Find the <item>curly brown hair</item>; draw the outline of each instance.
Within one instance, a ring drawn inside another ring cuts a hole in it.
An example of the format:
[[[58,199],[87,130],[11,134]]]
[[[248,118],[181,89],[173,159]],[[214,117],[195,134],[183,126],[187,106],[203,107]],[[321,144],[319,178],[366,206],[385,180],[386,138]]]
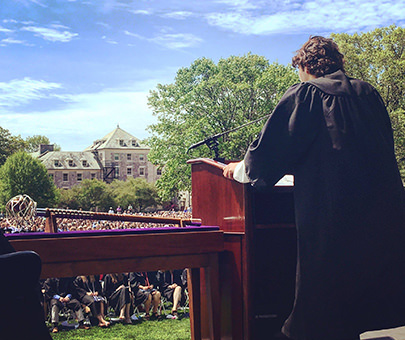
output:
[[[292,59],[292,63],[293,67],[299,67],[303,69],[307,68],[308,72],[314,76],[319,77],[341,70],[344,72],[344,56],[339,51],[338,45],[331,39],[318,36],[313,36],[297,51],[295,56]]]

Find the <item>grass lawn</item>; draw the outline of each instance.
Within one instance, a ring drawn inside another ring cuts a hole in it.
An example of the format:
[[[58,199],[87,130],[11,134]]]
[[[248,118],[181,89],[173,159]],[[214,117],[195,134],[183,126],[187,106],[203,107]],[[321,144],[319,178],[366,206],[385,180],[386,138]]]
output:
[[[88,340],[97,340],[101,339],[110,340],[130,340],[134,339],[139,340],[190,340],[190,320],[187,316],[183,318],[181,313],[179,313],[180,318],[176,320],[170,319],[134,321],[132,325],[126,325],[119,323],[112,324],[109,328],[102,328],[95,326],[92,327],[88,330],[78,329],[66,330],[62,329],[57,333],[51,333],[53,340],[79,340],[83,339]]]

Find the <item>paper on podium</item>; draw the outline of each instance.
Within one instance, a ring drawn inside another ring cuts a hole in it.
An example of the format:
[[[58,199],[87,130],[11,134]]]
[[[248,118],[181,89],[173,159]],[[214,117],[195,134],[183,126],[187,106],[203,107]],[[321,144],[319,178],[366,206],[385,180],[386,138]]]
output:
[[[294,186],[294,176],[292,175],[286,175],[280,179],[275,185],[276,186]]]

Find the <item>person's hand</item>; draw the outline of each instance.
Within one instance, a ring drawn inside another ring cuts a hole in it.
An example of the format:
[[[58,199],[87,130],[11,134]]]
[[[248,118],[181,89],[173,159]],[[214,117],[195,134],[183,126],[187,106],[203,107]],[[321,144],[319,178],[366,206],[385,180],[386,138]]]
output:
[[[233,175],[236,167],[239,162],[232,162],[225,166],[225,168],[223,170],[223,176],[229,179],[233,179]]]
[[[120,289],[124,288],[124,285],[120,285],[115,291],[119,291]]]

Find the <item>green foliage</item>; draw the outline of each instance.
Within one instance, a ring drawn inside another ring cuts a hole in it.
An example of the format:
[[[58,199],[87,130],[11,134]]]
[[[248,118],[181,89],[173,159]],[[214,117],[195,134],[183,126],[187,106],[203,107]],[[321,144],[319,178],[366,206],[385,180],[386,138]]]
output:
[[[80,208],[80,204],[77,195],[79,191],[80,190],[78,186],[76,188],[76,186],[70,189],[64,189],[58,188],[59,195],[58,208],[68,209],[72,209],[76,210]]]
[[[212,60],[205,58],[198,59],[190,67],[178,69],[174,83],[165,85],[159,84],[156,90],[150,92],[149,104],[159,122],[148,127],[152,135],[147,142],[151,149],[147,159],[164,169],[157,183],[161,197],[168,200],[179,191],[190,189],[191,176],[190,167],[185,163],[190,158],[214,156],[207,146],[202,146],[188,154],[186,152],[189,146],[210,136],[230,130],[271,113],[278,101],[289,86],[299,81],[297,75],[293,67],[270,63],[264,57],[250,54],[241,57],[233,56],[221,60],[216,65]],[[229,159],[242,159],[247,147],[264,124],[264,120],[231,133],[221,138],[219,148],[220,156]]]
[[[25,140],[26,144],[25,151],[29,153],[35,152],[39,150],[39,146],[42,144],[47,144],[47,145],[51,144],[51,143],[48,137],[41,135],[35,135],[31,136],[28,136]],[[58,145],[54,144],[54,151],[60,151],[61,147]]]
[[[349,35],[344,33],[340,34],[332,34],[331,37],[335,40],[345,57],[346,64],[345,68],[348,75],[367,81],[373,85],[380,93],[389,111],[392,123],[394,135],[396,154],[400,169],[405,170],[405,122],[404,118],[405,106],[405,28],[392,25],[388,27],[380,28],[365,33]],[[402,170],[403,178],[405,179],[404,172]]]
[[[405,109],[405,28],[392,25],[388,27],[380,28],[365,33],[349,35],[345,33],[330,35],[337,43],[340,49],[345,56],[347,74],[369,82],[377,88],[386,104],[389,111],[393,111],[397,109]]]
[[[154,184],[148,183],[145,179],[141,178],[131,178],[126,181],[120,181],[114,180],[110,185],[110,190],[115,198],[115,201],[124,209],[130,205],[138,212],[143,211],[147,208],[152,206],[156,206],[159,202],[156,188]]]
[[[147,207],[156,206],[159,202],[156,187],[142,178],[132,178],[126,181],[120,181],[116,180],[109,184],[97,179],[87,179],[70,189],[59,189],[60,195],[59,207],[74,209],[79,209],[95,211],[108,211],[110,207],[115,207],[119,205],[125,210],[131,204],[136,211],[144,211]]]
[[[26,142],[22,139],[20,135],[16,136],[12,135],[9,130],[0,127],[0,166],[4,164],[9,156],[16,152],[20,150],[24,150],[26,146]]]
[[[0,169],[0,201],[4,206],[8,200],[17,195],[22,194],[26,194],[36,201],[39,207],[52,207],[57,199],[57,191],[53,181],[49,176],[45,167],[39,160],[32,157],[27,153],[20,151],[10,156]]]
[[[395,143],[395,151],[399,167],[401,171],[401,177],[405,180],[405,110],[399,109],[390,113],[391,121],[393,130],[393,134]]]
[[[108,184],[100,180],[94,179],[84,179],[81,184],[76,185],[70,189],[59,189],[61,197],[59,202],[59,206],[64,208],[69,207],[69,209],[82,209],[88,211],[107,211],[109,207],[115,205],[114,197],[111,195]]]

